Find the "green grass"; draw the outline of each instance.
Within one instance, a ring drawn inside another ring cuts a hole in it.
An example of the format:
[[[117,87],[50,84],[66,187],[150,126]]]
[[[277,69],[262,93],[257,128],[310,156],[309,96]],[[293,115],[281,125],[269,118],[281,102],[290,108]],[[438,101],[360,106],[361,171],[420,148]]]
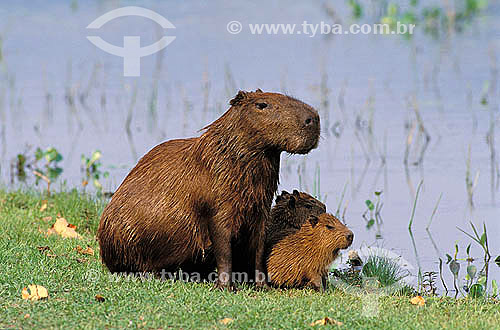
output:
[[[311,322],[327,316],[344,323],[344,328],[437,328],[500,328],[500,304],[475,300],[443,298],[427,298],[426,306],[418,307],[411,305],[408,297],[380,297],[379,317],[367,317],[363,315],[361,298],[338,291],[322,294],[307,290],[275,290],[260,292],[247,287],[235,294],[211,289],[213,285],[153,280],[141,281],[111,277],[99,261],[95,232],[103,204],[89,197],[73,192],[58,193],[49,198],[49,207],[45,212],[40,211],[42,196],[33,192],[0,192],[0,328],[74,328],[120,328],[124,327],[167,328],[219,327],[250,328],[306,328]],[[64,239],[43,234],[54,222],[42,220],[46,217],[59,214],[77,226],[76,230],[82,235],[82,239]],[[49,300],[31,302],[21,299],[21,289],[30,284],[37,284],[46,287],[49,292]],[[82,256],[75,249],[78,244],[84,248],[88,245],[95,250],[96,256]],[[48,246],[57,257],[50,257],[37,249],[42,246]],[[227,317],[235,320],[226,326],[218,321]],[[104,303],[94,300],[97,293],[105,298]]]

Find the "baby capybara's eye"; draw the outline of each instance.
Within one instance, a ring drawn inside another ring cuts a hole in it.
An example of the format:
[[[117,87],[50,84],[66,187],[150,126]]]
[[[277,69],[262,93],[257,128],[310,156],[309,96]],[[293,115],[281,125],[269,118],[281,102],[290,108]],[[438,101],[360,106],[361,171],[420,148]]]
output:
[[[332,230],[334,229],[334,227],[330,225],[326,225],[327,229]]]
[[[268,105],[269,104],[265,103],[261,102],[263,103],[256,103],[256,106],[260,109],[262,110],[263,109],[267,107]]]
[[[311,209],[312,207],[312,205],[308,204],[307,204],[304,206],[308,209]]]

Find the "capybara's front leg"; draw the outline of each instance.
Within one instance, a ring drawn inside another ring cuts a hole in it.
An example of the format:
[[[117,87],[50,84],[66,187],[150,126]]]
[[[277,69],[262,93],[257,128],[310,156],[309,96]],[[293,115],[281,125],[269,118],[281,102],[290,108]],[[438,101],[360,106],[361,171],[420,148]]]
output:
[[[214,250],[216,261],[218,274],[218,278],[216,283],[216,287],[222,289],[232,289],[232,262],[231,239],[231,234],[229,230],[220,226],[217,222],[213,221],[209,225],[210,236],[214,246]]]
[[[268,288],[267,280],[265,272],[264,255],[264,246],[265,242],[264,235],[264,221],[258,230],[261,232],[257,234],[257,242],[255,254],[255,283],[258,288],[264,289]]]

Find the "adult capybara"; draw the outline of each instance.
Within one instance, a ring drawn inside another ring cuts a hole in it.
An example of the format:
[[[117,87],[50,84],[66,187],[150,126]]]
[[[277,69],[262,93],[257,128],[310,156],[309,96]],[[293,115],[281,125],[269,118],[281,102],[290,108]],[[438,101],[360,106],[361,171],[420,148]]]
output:
[[[100,246],[102,259],[111,272],[173,272],[184,265],[205,267],[205,255],[214,256],[219,276],[216,284],[220,287],[232,287],[232,261],[236,246],[254,257],[246,262],[262,273],[263,265],[264,226],[269,217],[272,199],[277,189],[281,151],[304,154],[317,146],[320,133],[320,120],[317,112],[310,106],[289,96],[258,90],[254,92],[240,92],[231,101],[229,110],[207,127],[200,137],[167,141],[155,147],[142,158],[124,180],[103,212],[97,235]],[[266,285],[262,280],[257,285]]]
[[[308,221],[302,225],[300,230],[286,237],[273,246],[267,262],[267,270],[271,283],[277,286],[297,287],[308,286],[320,291],[324,289],[322,278],[327,274],[327,268],[337,256],[340,249],[345,249],[351,245],[354,237],[353,233],[333,215],[326,213],[317,216],[313,215],[309,216]]]

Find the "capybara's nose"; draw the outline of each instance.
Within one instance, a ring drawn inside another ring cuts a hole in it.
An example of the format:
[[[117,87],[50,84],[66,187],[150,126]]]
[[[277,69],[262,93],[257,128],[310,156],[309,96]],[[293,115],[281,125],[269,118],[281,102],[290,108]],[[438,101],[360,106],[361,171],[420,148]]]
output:
[[[353,242],[354,234],[351,232],[349,232],[346,236],[347,239],[349,243],[352,243]]]

